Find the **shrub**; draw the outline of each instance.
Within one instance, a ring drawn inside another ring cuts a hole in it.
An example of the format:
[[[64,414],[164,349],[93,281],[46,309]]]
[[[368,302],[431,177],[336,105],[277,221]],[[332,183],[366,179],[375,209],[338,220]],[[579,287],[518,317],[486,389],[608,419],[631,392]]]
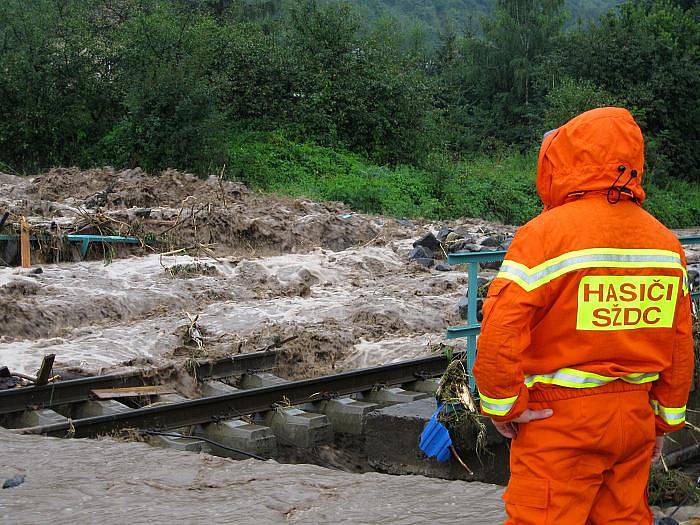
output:
[[[538,214],[542,207],[535,186],[537,156],[534,150],[528,153],[508,152],[496,158],[481,156],[455,163],[440,155],[431,155],[421,168],[406,166],[387,167],[374,165],[359,155],[310,143],[296,143],[280,132],[237,132],[229,140],[228,157],[228,174],[258,189],[318,199],[342,201],[359,212],[379,213],[397,217],[419,217],[431,219],[447,219],[461,217],[476,217],[513,224],[523,224]],[[686,227],[700,223],[700,184],[675,180],[663,186],[655,185],[653,175],[647,178],[648,198],[645,207],[669,227]]]

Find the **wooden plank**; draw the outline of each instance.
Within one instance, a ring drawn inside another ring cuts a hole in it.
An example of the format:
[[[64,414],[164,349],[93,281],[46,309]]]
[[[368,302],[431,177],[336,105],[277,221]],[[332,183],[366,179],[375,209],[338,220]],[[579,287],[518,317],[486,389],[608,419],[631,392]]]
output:
[[[47,384],[50,378],[55,358],[55,354],[46,354],[42,360],[41,366],[37,374],[37,379],[35,383],[38,387],[39,386]]]
[[[99,399],[110,399],[128,397],[135,397],[153,395],[157,395],[175,393],[175,389],[166,385],[155,385],[151,386],[131,387],[105,389],[95,389],[90,392]]]
[[[21,254],[21,262],[22,268],[31,268],[30,241],[30,232],[29,225],[25,217],[22,215],[20,222],[21,236],[20,234]]]

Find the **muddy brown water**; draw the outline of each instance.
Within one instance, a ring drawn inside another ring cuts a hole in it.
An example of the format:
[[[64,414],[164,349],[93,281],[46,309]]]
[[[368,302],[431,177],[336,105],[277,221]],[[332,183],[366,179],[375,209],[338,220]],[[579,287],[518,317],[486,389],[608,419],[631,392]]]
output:
[[[65,440],[18,435],[0,429],[0,481],[24,473],[26,481],[20,486],[0,491],[0,524],[65,524],[86,523],[115,524],[207,523],[262,524],[291,523],[324,524],[350,523],[411,525],[416,523],[494,525],[503,521],[501,496],[502,487],[478,483],[452,482],[413,476],[391,476],[373,473],[357,475],[310,465],[284,465],[269,461],[235,461],[207,455],[156,449],[141,443],[124,443],[107,440]]]
[[[132,365],[160,365],[192,355],[203,357],[254,351],[292,337],[296,338],[281,346],[291,377],[311,376],[429,354],[431,345],[442,340],[446,327],[460,322],[454,305],[464,291],[466,275],[455,272],[427,272],[406,264],[407,241],[396,241],[395,246],[351,248],[337,253],[320,249],[304,254],[291,254],[236,261],[197,259],[215,271],[187,278],[171,276],[167,268],[196,262],[192,257],[160,257],[156,255],[119,259],[106,266],[102,261],[43,265],[43,274],[28,276],[13,268],[0,268],[0,362],[13,370],[33,374],[43,354],[56,353],[57,367],[74,367],[93,373]],[[205,347],[202,351],[182,348],[182,329],[189,323],[186,313],[199,316],[198,322],[205,335]]]

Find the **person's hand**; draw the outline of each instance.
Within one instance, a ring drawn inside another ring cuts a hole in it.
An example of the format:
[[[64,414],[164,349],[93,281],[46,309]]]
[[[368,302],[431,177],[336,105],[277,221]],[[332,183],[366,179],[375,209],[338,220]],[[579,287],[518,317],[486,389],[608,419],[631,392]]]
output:
[[[527,409],[517,418],[507,422],[499,422],[493,421],[493,423],[499,433],[509,439],[514,439],[518,435],[519,424],[524,424],[536,420],[550,418],[553,414],[553,410],[549,409],[539,410],[533,410]]]
[[[663,447],[664,443],[664,435],[656,436],[656,441],[654,446],[652,458],[652,462],[658,462],[661,457]]]

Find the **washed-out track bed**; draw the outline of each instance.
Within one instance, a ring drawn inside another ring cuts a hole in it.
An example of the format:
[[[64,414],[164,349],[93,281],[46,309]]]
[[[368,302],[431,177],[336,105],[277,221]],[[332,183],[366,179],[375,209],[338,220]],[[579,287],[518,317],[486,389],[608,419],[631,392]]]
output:
[[[191,359],[183,372],[170,368],[144,370],[58,381],[46,385],[22,387],[0,391],[0,425],[22,433],[67,438],[91,438],[106,436],[143,439],[159,446],[236,458],[274,459],[285,462],[309,462],[354,471],[369,471],[362,443],[365,418],[369,413],[385,407],[431,397],[448,362],[445,356],[439,355],[298,381],[287,381],[273,374],[277,365],[277,351],[264,351],[208,361]]]

